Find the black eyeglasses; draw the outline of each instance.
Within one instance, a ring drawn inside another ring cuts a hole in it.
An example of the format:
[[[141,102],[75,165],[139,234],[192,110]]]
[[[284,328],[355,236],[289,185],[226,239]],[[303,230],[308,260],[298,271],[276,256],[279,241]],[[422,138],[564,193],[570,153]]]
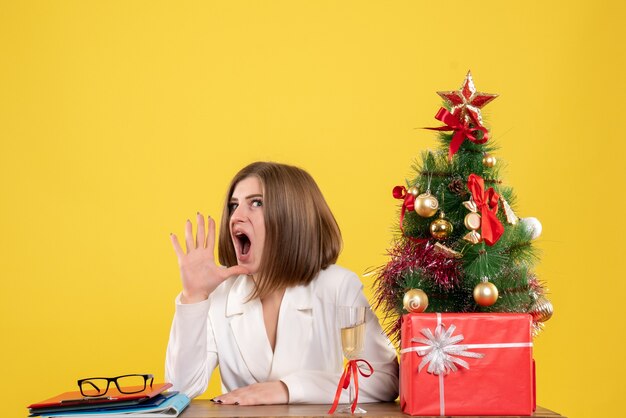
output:
[[[120,393],[127,394],[139,393],[145,390],[148,385],[151,389],[154,378],[152,374],[129,374],[110,378],[106,377],[97,377],[82,379],[77,381],[81,394],[86,397],[97,397],[105,395],[109,388],[111,382],[113,382]]]

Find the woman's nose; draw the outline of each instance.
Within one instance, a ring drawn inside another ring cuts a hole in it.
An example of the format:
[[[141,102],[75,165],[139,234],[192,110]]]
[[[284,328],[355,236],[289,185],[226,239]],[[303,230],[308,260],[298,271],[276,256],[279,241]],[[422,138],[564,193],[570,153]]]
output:
[[[240,222],[244,220],[245,219],[247,215],[247,211],[245,209],[245,205],[238,205],[234,210],[231,215],[231,219],[236,222]]]

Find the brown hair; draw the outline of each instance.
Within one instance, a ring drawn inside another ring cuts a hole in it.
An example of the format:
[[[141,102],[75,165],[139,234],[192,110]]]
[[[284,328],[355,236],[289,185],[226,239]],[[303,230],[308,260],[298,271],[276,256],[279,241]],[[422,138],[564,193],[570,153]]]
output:
[[[264,222],[266,230],[264,248],[256,283],[256,288],[250,298],[263,297],[278,289],[310,283],[321,270],[336,262],[342,246],[341,232],[334,217],[314,179],[304,170],[294,166],[270,162],[255,162],[245,167],[236,174],[229,186],[223,209],[218,247],[219,259],[220,263],[228,267],[237,265],[236,255],[230,234],[230,212],[229,203],[236,185],[242,180],[253,175],[260,179],[263,189]]]

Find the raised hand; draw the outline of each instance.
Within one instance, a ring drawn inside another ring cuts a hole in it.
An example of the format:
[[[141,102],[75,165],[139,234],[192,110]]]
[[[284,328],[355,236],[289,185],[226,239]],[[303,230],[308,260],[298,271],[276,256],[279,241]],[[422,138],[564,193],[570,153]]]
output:
[[[206,229],[203,214],[197,213],[197,234],[194,240],[192,221],[187,220],[185,227],[185,233],[186,253],[183,251],[176,235],[171,234],[171,240],[178,259],[180,269],[183,288],[181,299],[181,303],[195,303],[206,299],[216,287],[230,276],[249,273],[245,267],[237,266],[226,268],[217,265],[214,258],[215,236],[215,222],[209,215],[208,220],[208,233]]]

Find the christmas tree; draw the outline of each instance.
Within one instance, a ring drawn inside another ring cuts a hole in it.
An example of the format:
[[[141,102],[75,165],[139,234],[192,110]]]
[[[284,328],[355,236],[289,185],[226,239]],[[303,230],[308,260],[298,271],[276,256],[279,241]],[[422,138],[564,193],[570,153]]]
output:
[[[395,186],[393,196],[402,201],[396,237],[389,252],[389,262],[377,270],[375,283],[376,307],[386,312],[387,330],[393,341],[399,341],[401,315],[410,312],[526,312],[532,315],[535,335],[552,314],[552,306],[545,296],[546,290],[532,270],[538,259],[533,242],[541,233],[541,225],[536,218],[518,218],[514,211],[515,193],[501,180],[500,167],[493,154],[496,148],[481,115],[481,109],[498,95],[477,92],[469,71],[460,89],[438,93],[444,100],[444,105],[435,116],[444,126],[429,129],[439,131],[440,148],[435,151],[424,151],[413,167],[415,175],[405,186]]]

